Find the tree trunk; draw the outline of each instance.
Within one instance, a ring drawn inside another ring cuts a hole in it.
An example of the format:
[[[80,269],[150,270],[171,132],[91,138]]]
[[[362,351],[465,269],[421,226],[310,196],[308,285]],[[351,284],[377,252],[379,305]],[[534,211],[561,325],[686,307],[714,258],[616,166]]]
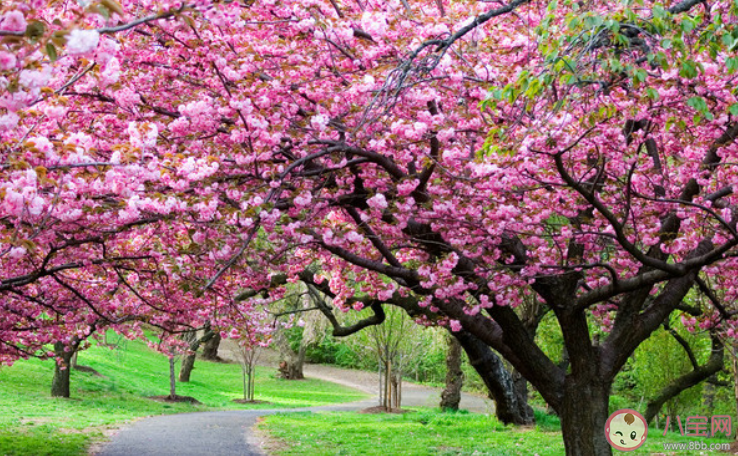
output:
[[[534,423],[534,414],[532,409],[527,403],[527,398],[518,396],[514,387],[512,376],[505,368],[501,359],[484,343],[470,333],[462,330],[451,334],[458,340],[468,357],[471,365],[479,374],[489,391],[489,397],[495,401],[496,415],[499,420],[506,424],[513,424],[526,425]]]
[[[566,372],[569,366],[569,357],[567,348],[564,345],[562,348],[562,356],[560,361],[557,365],[562,371]],[[554,415],[558,416],[558,412],[549,404],[547,402],[547,408],[546,413],[550,415]]]
[[[567,377],[564,395],[560,406],[557,411],[561,420],[562,432],[567,456],[612,456],[611,446],[606,439],[605,427],[609,414],[608,409],[610,385],[594,377],[576,381],[571,377]]]
[[[388,359],[385,362],[385,390],[384,394],[385,398],[385,402],[384,406],[388,412],[392,410],[391,397],[392,399],[391,386],[392,385],[391,378],[392,378],[391,363]]]
[[[295,369],[300,373],[294,377],[297,379],[304,379],[303,368],[305,360],[307,346],[302,342],[298,351]]]
[[[203,349],[202,358],[206,360],[215,361],[220,361],[221,359],[218,355],[218,351],[221,340],[220,333],[216,331],[213,336],[205,344]]]
[[[396,405],[399,409],[401,407],[402,399],[402,372],[401,370],[397,372],[396,393]]]
[[[461,391],[463,383],[462,358],[462,349],[461,345],[457,339],[449,335],[447,338],[448,342],[448,350],[446,360],[446,364],[447,370],[445,382],[446,386],[441,395],[440,407],[444,410],[458,410],[461,397]]]
[[[304,379],[303,366],[302,362],[297,362],[295,358],[290,359],[281,362],[279,369],[281,378],[289,380],[297,380]]]
[[[255,397],[255,366],[252,366],[249,371],[249,400],[253,401]]]
[[[401,408],[401,386],[402,378],[400,370],[394,370],[392,377],[392,408],[397,409]]]
[[[182,339],[189,344],[189,349],[194,353],[184,355],[181,365],[178,378],[180,382],[189,382],[192,370],[193,370],[196,358],[196,352],[201,342],[197,335],[197,331],[193,330],[187,332],[182,335]]]
[[[70,382],[71,360],[75,352],[75,347],[68,351],[65,351],[66,346],[61,342],[56,342],[54,345],[54,349],[56,357],[62,360],[61,364],[57,361],[55,365],[54,375],[52,380],[51,393],[52,397],[59,397],[70,398]]]
[[[248,402],[249,398],[249,388],[251,385],[251,377],[249,377],[249,383],[247,386],[246,381],[246,369],[241,370],[241,376],[243,379],[243,400]]]
[[[185,356],[180,367],[179,378],[179,382],[189,382],[196,359],[196,353],[202,343],[206,344],[205,350],[207,349],[207,345],[215,336],[220,337],[218,333],[216,333],[207,326],[202,337],[198,339],[196,331],[191,331],[185,334],[183,338],[185,340],[190,344],[190,349],[193,353]],[[220,341],[217,346],[214,348],[216,355]]]
[[[378,387],[378,392],[379,390],[378,399],[378,405],[383,407],[384,403],[384,395],[383,380],[383,376],[382,361],[378,362],[378,380],[379,378]],[[738,396],[735,397],[738,398]]]
[[[190,382],[191,373],[194,368],[196,358],[196,354],[192,353],[184,356],[181,364],[178,378],[180,382]]]
[[[303,379],[304,377],[303,369],[306,347],[301,345],[299,350],[296,354],[292,349],[285,335],[280,332],[275,337],[274,341],[280,353],[282,360],[279,367],[280,376],[285,379],[292,380]]]
[[[518,371],[513,369],[511,373],[512,378],[513,382],[513,386],[514,392],[519,401],[527,404],[528,400],[528,382]]]
[[[170,394],[169,396],[172,400],[176,398],[176,388],[175,365],[175,360],[174,356],[170,356],[169,359],[170,386]]]

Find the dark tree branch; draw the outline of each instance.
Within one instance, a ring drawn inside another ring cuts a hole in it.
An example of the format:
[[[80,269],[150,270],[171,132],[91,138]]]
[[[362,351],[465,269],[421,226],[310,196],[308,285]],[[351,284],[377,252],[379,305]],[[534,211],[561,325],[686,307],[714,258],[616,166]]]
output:
[[[700,290],[710,301],[720,313],[722,317],[726,319],[730,318],[738,313],[738,311],[728,311],[714,292],[701,277],[697,277],[696,282]]]
[[[666,321],[663,326],[666,331],[680,344],[686,353],[694,370],[698,369],[699,365],[695,356],[692,350],[687,341],[672,328],[671,328]]]
[[[399,268],[403,266],[397,259],[372,229],[361,217],[357,210],[352,207],[346,207],[345,209],[357,225],[364,233],[377,250],[378,250],[389,264]]]
[[[325,302],[312,285],[308,285],[308,290],[313,300],[317,307],[329,321],[333,328],[333,335],[336,337],[344,337],[360,331],[367,327],[379,325],[383,323],[386,317],[382,304],[378,301],[371,302],[370,306],[374,314],[371,316],[349,326],[342,326],[338,321],[332,311],[332,308]]]
[[[677,14],[689,11],[690,9],[699,4],[706,4],[705,0],[685,0],[667,9],[668,12],[672,14]]]
[[[49,276],[62,271],[82,268],[88,265],[81,262],[72,262],[46,269],[42,268],[32,273],[7,279],[0,280],[0,292],[7,291],[15,287],[31,284],[41,278]],[[102,265],[112,263],[119,261],[138,260],[149,259],[151,256],[130,256],[128,257],[121,257],[92,260],[89,264],[96,265]]]

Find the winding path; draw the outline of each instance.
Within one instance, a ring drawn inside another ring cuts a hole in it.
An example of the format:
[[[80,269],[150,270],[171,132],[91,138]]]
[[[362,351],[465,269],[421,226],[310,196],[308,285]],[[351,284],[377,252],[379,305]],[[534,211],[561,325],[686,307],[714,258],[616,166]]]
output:
[[[269,414],[302,411],[355,411],[377,405],[376,398],[364,401],[328,406],[292,409],[256,410],[241,410],[191,413],[151,417],[136,422],[124,428],[112,437],[111,441],[92,453],[96,456],[265,456],[251,430],[258,417]],[[306,365],[304,371],[306,376],[334,382],[376,395],[377,385],[376,374],[318,365]],[[436,406],[439,402],[440,390],[404,382],[402,393],[402,406]],[[473,395],[462,394],[461,408],[480,413],[493,413],[492,402]]]
[[[257,410],[250,411],[244,410],[190,413],[150,417],[134,423],[113,437],[110,442],[94,455],[100,456],[265,456],[259,447],[259,443],[251,431],[258,417],[270,414],[293,411],[352,411],[375,405],[375,401],[363,401],[344,405],[293,409]]]

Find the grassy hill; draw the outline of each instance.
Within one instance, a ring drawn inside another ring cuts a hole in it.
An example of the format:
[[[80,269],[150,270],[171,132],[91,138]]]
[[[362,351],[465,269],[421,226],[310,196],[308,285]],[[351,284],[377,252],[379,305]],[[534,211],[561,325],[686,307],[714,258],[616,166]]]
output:
[[[257,368],[255,398],[266,403],[251,405],[236,404],[231,400],[243,397],[240,365],[208,362],[197,360],[190,383],[177,383],[177,394],[191,396],[200,401],[203,405],[194,405],[187,403],[164,403],[151,400],[148,396],[165,395],[169,393],[168,361],[166,357],[151,350],[143,343],[121,340],[115,350],[97,345],[79,354],[79,363],[96,369],[103,377],[72,370],[71,399],[52,398],[49,393],[54,361],[27,360],[18,362],[11,367],[0,367],[0,456],[70,456],[84,454],[91,443],[102,439],[106,431],[121,423],[140,417],[162,414],[231,409],[302,407],[348,402],[366,398],[365,394],[342,386],[317,380],[287,381],[275,378],[273,369]]]

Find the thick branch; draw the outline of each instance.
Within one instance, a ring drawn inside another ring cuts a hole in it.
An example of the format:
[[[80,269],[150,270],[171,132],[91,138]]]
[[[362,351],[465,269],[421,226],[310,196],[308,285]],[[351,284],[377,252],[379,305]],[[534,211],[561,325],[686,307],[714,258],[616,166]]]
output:
[[[174,16],[184,11],[187,7],[184,3],[180,8],[168,11],[158,14],[151,15],[137,19],[133,21],[116,26],[98,28],[97,31],[101,34],[111,34],[131,29],[139,25],[162,19],[166,19]]]
[[[375,300],[370,306],[374,314],[371,316],[349,326],[342,326],[338,321],[333,313],[331,308],[322,298],[312,286],[308,285],[308,289],[314,301],[319,309],[329,321],[333,328],[333,336],[338,337],[344,337],[360,331],[367,327],[379,325],[383,323],[386,317],[382,304]]]
[[[490,396],[495,402],[497,417],[503,422],[524,425],[532,424],[534,420],[533,409],[526,403],[521,403],[521,398],[516,395],[512,376],[505,368],[501,359],[491,350],[489,346],[481,341],[468,331],[463,330],[458,332],[451,332],[451,335],[457,339],[468,356],[471,365],[480,375],[488,390]]]

